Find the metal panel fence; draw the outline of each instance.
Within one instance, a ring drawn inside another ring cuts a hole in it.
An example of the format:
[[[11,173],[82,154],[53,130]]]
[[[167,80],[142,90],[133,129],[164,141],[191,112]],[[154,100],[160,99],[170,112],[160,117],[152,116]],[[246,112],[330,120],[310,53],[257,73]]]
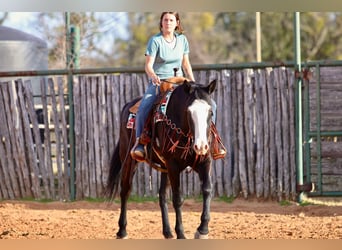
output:
[[[53,76],[41,79],[41,105],[34,104],[30,83],[19,80],[0,84],[0,156],[0,199],[14,199],[26,197],[66,200],[70,199],[70,188],[75,185],[76,199],[87,197],[102,197],[108,172],[110,156],[119,137],[119,117],[121,109],[125,103],[143,94],[147,81],[145,74],[140,71],[125,73],[97,74],[74,76],[73,92],[75,145],[75,180],[72,179],[70,162],[68,137],[69,129],[69,111],[67,77]],[[214,94],[218,107],[217,114],[217,128],[228,151],[226,159],[214,161],[212,174],[215,196],[254,196],[266,198],[293,199],[296,194],[294,80],[294,73],[292,69],[281,67],[268,68],[267,67],[245,69],[231,68],[195,69],[195,79],[202,84],[206,84],[214,78],[218,79],[218,87]],[[132,193],[138,196],[157,196],[159,183],[159,173],[142,163],[135,176]],[[182,191],[187,196],[200,196],[200,184],[197,175],[182,173]]]
[[[305,164],[304,166],[306,181],[314,186],[313,190],[308,194],[311,196],[342,196],[342,112],[341,108],[342,102],[342,74],[341,67],[337,66],[322,67],[318,64],[313,67],[309,68],[311,73],[307,78],[304,85],[304,103],[303,110],[305,115],[304,120],[304,133],[305,137],[304,150],[305,156],[304,160]]]

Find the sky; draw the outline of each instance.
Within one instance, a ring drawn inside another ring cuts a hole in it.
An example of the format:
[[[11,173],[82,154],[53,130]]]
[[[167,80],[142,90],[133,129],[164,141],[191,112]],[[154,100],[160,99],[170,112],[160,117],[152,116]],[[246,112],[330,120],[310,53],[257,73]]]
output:
[[[34,17],[37,13],[38,12],[10,12],[9,16],[8,17],[3,24],[5,26],[21,30],[28,33],[33,33],[35,32],[33,28],[30,26],[30,22],[33,21]]]

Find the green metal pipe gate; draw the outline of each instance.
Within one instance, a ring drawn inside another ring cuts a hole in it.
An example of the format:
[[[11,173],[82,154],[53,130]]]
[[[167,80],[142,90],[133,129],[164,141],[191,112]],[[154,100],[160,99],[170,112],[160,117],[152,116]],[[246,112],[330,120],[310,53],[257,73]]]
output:
[[[309,192],[310,196],[342,196],[342,190],[336,191],[324,191],[322,185],[322,138],[342,136],[342,123],[340,130],[330,131],[322,131],[321,126],[322,122],[321,113],[322,115],[321,106],[322,102],[321,91],[321,67],[342,67],[342,61],[322,61],[320,62],[309,62],[304,65],[304,73],[301,77],[304,82],[304,89],[303,98],[304,102],[303,106],[304,120],[304,137],[302,145],[305,153],[304,157],[304,161],[306,164],[306,185],[312,185],[311,174],[312,167],[311,166],[311,155],[310,142],[315,138],[317,145],[316,149],[317,159],[317,165],[318,175],[317,186],[313,188],[316,190]],[[317,101],[316,106],[316,129],[314,130],[310,129],[310,118],[309,87],[311,75],[309,70],[311,67],[316,75],[316,84],[315,89]]]

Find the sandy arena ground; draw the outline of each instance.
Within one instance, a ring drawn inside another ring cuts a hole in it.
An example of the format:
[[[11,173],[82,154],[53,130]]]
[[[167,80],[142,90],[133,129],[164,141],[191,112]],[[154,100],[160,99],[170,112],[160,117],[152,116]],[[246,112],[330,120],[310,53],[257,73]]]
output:
[[[245,200],[239,198],[230,203],[219,201],[213,201],[211,208],[211,220],[209,225],[210,231],[209,238],[214,239],[342,239],[342,206],[313,205],[301,206],[295,203],[283,206],[276,202],[262,202]],[[119,214],[119,203],[89,202],[83,201],[62,203],[58,202],[43,203],[39,202],[15,201],[0,201],[0,239],[113,239],[118,229],[117,222]],[[161,218],[158,202],[144,202],[142,203],[129,203],[128,220],[128,233],[130,239],[163,239],[161,231]],[[183,207],[183,220],[186,237],[191,239],[199,223],[202,203],[192,200],[185,200]],[[173,229],[175,216],[171,203],[169,203],[170,222]]]

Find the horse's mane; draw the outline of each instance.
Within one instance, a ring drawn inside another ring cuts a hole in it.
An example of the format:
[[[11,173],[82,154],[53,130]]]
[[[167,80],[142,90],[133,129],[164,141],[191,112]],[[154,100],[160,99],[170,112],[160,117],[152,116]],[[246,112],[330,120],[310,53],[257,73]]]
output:
[[[192,100],[197,99],[202,99],[209,103],[210,103],[210,96],[204,89],[207,87],[195,82],[189,81],[191,82],[186,81],[185,80],[183,84],[178,86],[177,88],[183,88],[183,89],[187,96],[191,98]]]
[[[184,81],[184,83],[176,87],[173,91],[170,97],[166,112],[168,118],[172,120],[178,127],[183,128],[185,133],[190,129],[186,114],[188,110],[187,108],[192,104],[195,99],[200,99],[206,101],[211,106],[211,100],[210,95],[208,92],[208,86],[204,86],[195,82]]]

